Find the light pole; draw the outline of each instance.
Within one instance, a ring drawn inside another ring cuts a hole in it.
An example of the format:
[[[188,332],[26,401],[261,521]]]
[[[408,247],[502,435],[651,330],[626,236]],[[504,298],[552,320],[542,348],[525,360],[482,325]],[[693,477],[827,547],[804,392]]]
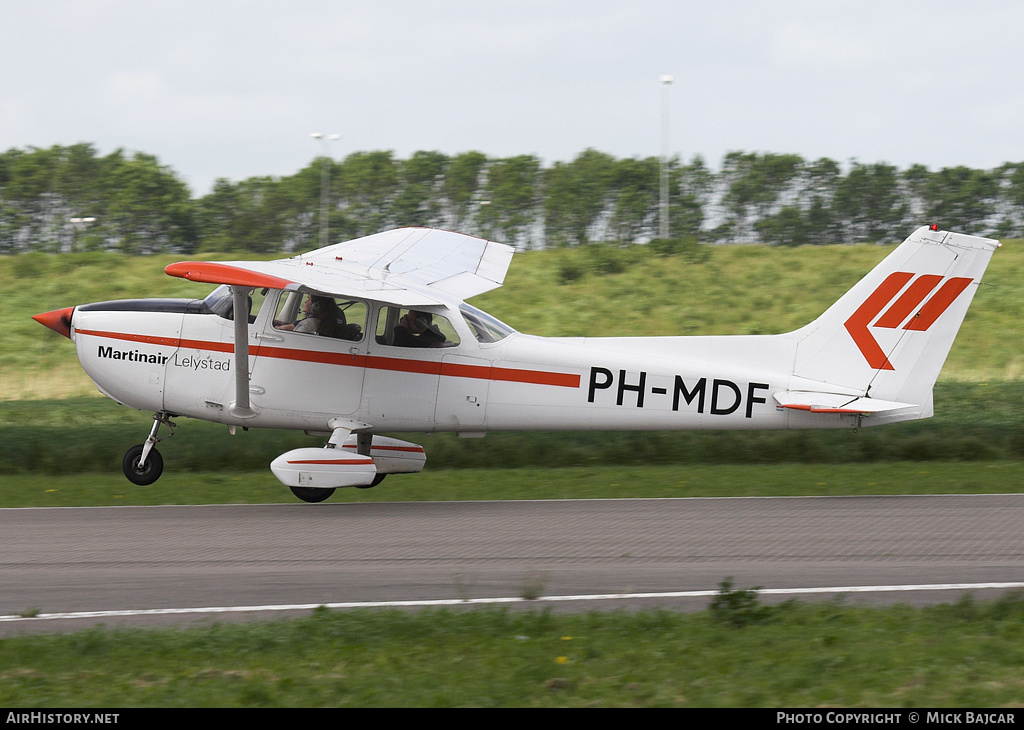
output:
[[[340,139],[340,134],[332,134],[325,138],[321,132],[314,132],[310,136],[319,141],[323,147],[325,160],[321,164],[322,173],[321,178],[320,223],[320,247],[328,246],[328,229],[329,225],[328,218],[329,174],[329,163],[333,163],[329,141],[334,141]]]
[[[91,217],[73,217],[68,220],[74,226],[72,231],[73,235],[71,245],[71,252],[75,251],[77,239],[79,231],[83,232],[87,229],[89,225],[95,222],[97,218],[89,216]]]
[[[669,88],[674,79],[672,75],[663,75],[659,78],[663,88],[662,95],[662,151],[660,177],[660,237],[666,240],[669,236],[669,221],[668,202],[669,196],[667,163],[669,152]]]

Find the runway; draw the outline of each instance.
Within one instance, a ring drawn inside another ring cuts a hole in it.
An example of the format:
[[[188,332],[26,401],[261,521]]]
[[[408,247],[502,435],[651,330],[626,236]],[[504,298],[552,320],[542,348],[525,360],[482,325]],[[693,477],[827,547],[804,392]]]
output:
[[[926,603],[955,600],[966,589],[983,599],[1024,584],[1024,495],[1012,495],[365,503],[26,509],[0,509],[0,633],[81,628],[91,623],[163,623],[212,618],[218,620],[302,613],[317,605],[440,605],[496,602],[530,606],[541,602],[558,610],[589,610],[622,606],[700,609],[728,575],[738,587],[763,586],[765,601],[795,597],[806,601],[847,592],[851,601]]]

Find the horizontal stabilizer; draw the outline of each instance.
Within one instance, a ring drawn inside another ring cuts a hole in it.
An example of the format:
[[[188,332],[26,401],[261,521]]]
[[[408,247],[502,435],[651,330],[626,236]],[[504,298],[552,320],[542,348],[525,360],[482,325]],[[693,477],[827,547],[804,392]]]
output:
[[[782,407],[816,413],[830,413],[869,414],[894,411],[918,407],[917,405],[883,400],[867,397],[861,397],[831,393],[803,391],[786,391],[775,393],[773,397]]]

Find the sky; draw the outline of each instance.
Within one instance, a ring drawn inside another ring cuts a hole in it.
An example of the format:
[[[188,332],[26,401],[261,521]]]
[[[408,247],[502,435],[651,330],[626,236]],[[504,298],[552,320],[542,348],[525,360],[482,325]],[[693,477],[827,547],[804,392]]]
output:
[[[339,160],[356,151],[391,150],[401,160],[422,149],[454,154],[475,150],[497,158],[531,153],[549,165],[593,148],[620,158],[658,156],[662,150],[664,109],[668,108],[668,152],[687,161],[699,154],[714,169],[728,151],[795,153],[805,158],[939,168],[961,165],[985,169],[1024,160],[1024,4],[1016,0],[852,0],[718,0],[514,0],[200,0],[1,0],[0,10],[0,151],[89,142],[103,155],[118,149],[151,153],[181,176],[196,196],[208,193],[215,179],[291,175],[326,151]],[[329,144],[310,138],[312,132],[341,135]]]

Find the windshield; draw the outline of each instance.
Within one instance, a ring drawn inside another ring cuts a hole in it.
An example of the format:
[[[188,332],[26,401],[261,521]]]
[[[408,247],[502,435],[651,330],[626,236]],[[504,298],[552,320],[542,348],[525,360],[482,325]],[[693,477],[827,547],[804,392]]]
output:
[[[513,328],[479,309],[465,303],[460,306],[460,311],[479,343],[491,343],[496,342],[515,332]]]
[[[221,285],[211,292],[204,300],[204,304],[206,309],[222,317],[230,318],[233,306],[233,299],[231,290],[228,285]]]

